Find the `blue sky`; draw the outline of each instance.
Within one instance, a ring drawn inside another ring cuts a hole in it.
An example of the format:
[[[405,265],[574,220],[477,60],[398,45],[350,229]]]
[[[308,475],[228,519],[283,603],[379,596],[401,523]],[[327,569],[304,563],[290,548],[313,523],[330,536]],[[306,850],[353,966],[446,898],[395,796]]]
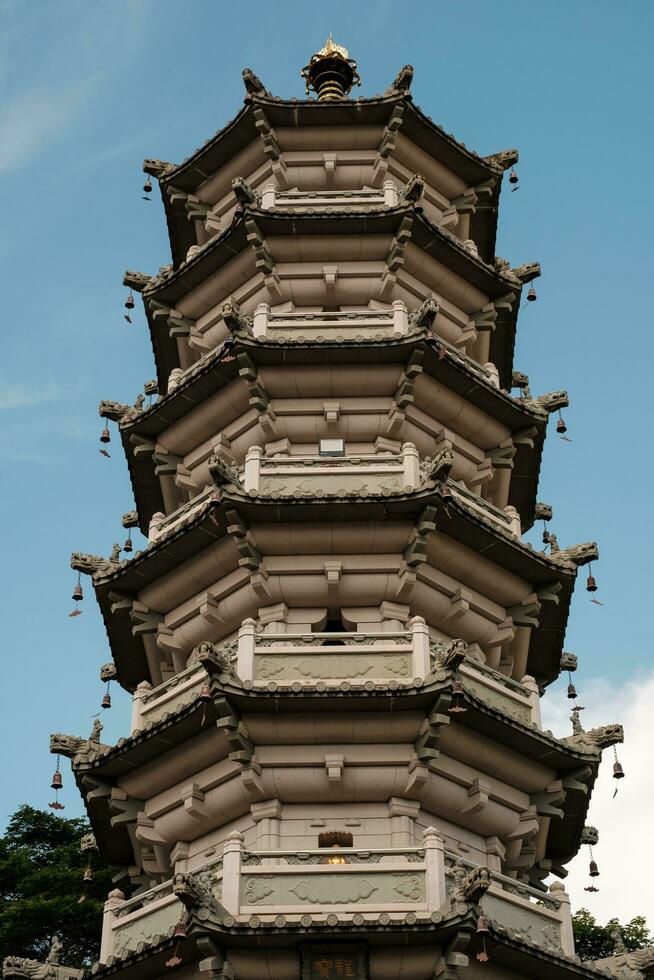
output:
[[[299,70],[331,30],[359,62],[363,96],[380,92],[407,61],[415,66],[413,92],[416,104],[466,144],[483,154],[518,146],[520,191],[503,195],[497,252],[517,264],[538,259],[543,265],[537,300],[522,312],[515,366],[529,373],[535,393],[563,387],[570,391],[569,444],[549,433],[538,498],[553,503],[559,544],[597,539],[602,555],[594,569],[604,607],[592,605],[582,587],[572,610],[566,647],[580,656],[579,687],[611,692],[652,678],[651,589],[651,340],[652,197],[647,177],[654,153],[650,97],[654,5],[646,0],[551,0],[547,4],[441,0],[402,6],[386,1],[320,5],[295,2],[228,4],[208,0],[80,2],[74,0],[3,1],[1,50],[0,163],[2,201],[3,355],[0,371],[0,450],[5,556],[3,631],[5,644],[1,715],[8,752],[3,781],[3,815],[25,801],[43,807],[51,797],[48,734],[55,730],[86,735],[103,692],[96,671],[109,656],[104,629],[89,590],[82,617],[68,619],[74,576],[68,565],[72,549],[106,554],[123,535],[119,516],[133,505],[125,463],[114,439],[110,461],[98,455],[100,397],[131,401],[154,371],[142,312],[130,328],[123,319],[122,273],[127,267],[152,272],[170,259],[158,193],[148,205],[141,198],[141,161],[146,156],[179,161],[234,116],[242,102],[241,68],[251,66],[276,95],[303,98]],[[114,690],[115,708],[103,715],[107,742],[126,734],[129,697]],[[80,809],[65,766],[67,814]],[[612,696],[594,709],[611,722]],[[551,689],[550,699],[565,699],[560,685]]]

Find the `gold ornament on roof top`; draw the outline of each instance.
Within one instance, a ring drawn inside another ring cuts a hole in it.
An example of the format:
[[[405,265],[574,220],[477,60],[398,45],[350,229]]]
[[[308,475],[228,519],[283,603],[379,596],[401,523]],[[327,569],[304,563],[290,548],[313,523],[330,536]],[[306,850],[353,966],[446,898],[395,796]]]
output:
[[[314,54],[308,64],[302,69],[301,74],[306,82],[306,90],[307,96],[312,89],[316,92],[319,101],[329,101],[344,100],[353,86],[361,84],[355,61],[349,57],[349,52],[345,47],[334,43],[331,32],[323,48]]]

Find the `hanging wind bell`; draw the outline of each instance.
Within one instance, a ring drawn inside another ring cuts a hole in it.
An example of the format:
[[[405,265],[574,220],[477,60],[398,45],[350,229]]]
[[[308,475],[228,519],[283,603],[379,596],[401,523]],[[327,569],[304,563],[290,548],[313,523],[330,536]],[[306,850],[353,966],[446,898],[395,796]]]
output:
[[[482,936],[482,950],[476,954],[476,958],[480,963],[488,962],[489,956],[486,950],[486,935],[489,934],[488,920],[483,914],[477,919],[476,934]]]
[[[83,590],[81,584],[81,573],[78,572],[77,582],[73,590],[72,598],[77,604],[83,600]],[[76,607],[68,614],[70,619],[82,614],[82,610]]]
[[[586,583],[586,591],[591,594],[597,592],[598,588],[596,581],[592,573],[592,565],[589,565],[589,570]],[[592,597],[591,602],[598,605],[602,606],[604,604],[602,602]]]
[[[598,877],[600,874],[598,866],[593,857],[592,846],[589,845],[590,862],[589,865],[589,877],[592,879]],[[585,887],[584,890],[588,892],[598,892],[599,888],[595,887],[592,883],[590,885]]]
[[[100,454],[106,457],[106,458],[110,458],[110,453],[103,447],[111,441],[110,430],[106,424],[101,433],[100,438],[100,443],[103,444],[100,448]]]
[[[165,961],[165,967],[172,968],[182,964],[182,959],[179,955],[180,946],[180,942],[187,938],[186,920],[182,917],[176,924],[174,929],[173,938],[177,940],[173,954],[173,955],[169,960]]]
[[[51,787],[55,792],[55,801],[50,803],[49,802],[49,807],[55,810],[61,810],[65,808],[64,805],[59,802],[58,797],[58,792],[63,786],[62,776],[60,770],[60,756],[57,755],[56,769],[52,778]]]
[[[131,537],[131,535],[128,531],[128,535],[124,543],[122,550],[126,553],[131,553],[133,550],[133,543]]]
[[[571,674],[569,671],[568,674],[569,682],[567,688],[567,699],[576,699],[578,695],[575,687],[572,680]]]
[[[537,299],[537,294],[535,289],[532,285],[528,291],[526,298],[527,302],[535,302]]]
[[[107,709],[111,708],[110,682],[108,679],[106,690],[101,702],[101,709]]]
[[[514,168],[512,168],[509,174],[509,178],[508,179],[510,184],[512,185],[511,192],[516,192],[519,188],[517,185],[519,180],[518,175]]]
[[[550,536],[545,521],[543,521],[542,543],[547,546],[550,542]]]
[[[128,311],[128,313],[124,314],[124,318],[128,323],[132,324],[132,320],[129,314],[135,307],[135,302],[131,288],[126,301],[125,302],[125,307]]]
[[[143,199],[149,202],[151,199],[149,195],[152,192],[153,186],[150,180],[149,175],[144,182],[143,186],[143,190],[144,194]]]
[[[464,688],[460,677],[456,675],[453,682],[452,691],[452,698],[451,703],[447,710],[452,714],[465,712],[467,709],[463,703]]]

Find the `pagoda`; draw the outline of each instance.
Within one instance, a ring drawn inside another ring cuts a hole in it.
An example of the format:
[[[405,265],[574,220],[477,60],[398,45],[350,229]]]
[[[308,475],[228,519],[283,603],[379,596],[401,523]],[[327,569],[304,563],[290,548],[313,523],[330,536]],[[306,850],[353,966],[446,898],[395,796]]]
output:
[[[281,100],[246,68],[244,105],[232,121],[179,165],[148,158],[143,170],[160,185],[173,260],[155,275],[128,271],[123,284],[141,296],[156,365],[155,401],[100,402],[100,416],[117,424],[132,483],[136,509],[123,518],[148,536],[148,547],[129,556],[72,554],[72,568],[90,576],[112,651],[101,678],[115,681],[134,697],[131,730],[113,746],[102,743],[99,724],[89,738],[52,734],[51,752],[70,758],[102,858],[116,870],[93,977],[141,980],[172,975],[210,980],[277,980],[640,977],[652,950],[583,963],[575,954],[569,899],[561,880],[571,859],[598,834],[584,822],[603,750],[624,738],[619,724],[584,731],[576,713],[573,734],[561,739],[542,729],[539,704],[548,686],[577,663],[562,645],[578,569],[599,557],[595,543],[534,548],[522,535],[552,511],[535,497],[548,416],[568,404],[566,391],[535,395],[512,363],[518,310],[535,296],[536,261],[514,266],[494,253],[502,177],[517,181],[515,149],[480,157],[434,123],[411,100],[412,67],[405,66],[382,96],[352,98],[359,72],[348,52],[330,39],[302,70],[308,98]],[[10,958],[4,976],[66,980],[78,970]]]

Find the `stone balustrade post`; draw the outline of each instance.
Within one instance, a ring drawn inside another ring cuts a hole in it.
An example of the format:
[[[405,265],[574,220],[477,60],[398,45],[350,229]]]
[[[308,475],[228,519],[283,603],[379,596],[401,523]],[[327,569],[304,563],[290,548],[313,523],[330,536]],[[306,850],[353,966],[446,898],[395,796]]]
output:
[[[393,323],[394,331],[404,335],[408,334],[409,321],[407,308],[404,302],[400,300],[396,300],[392,302],[393,314]]]
[[[239,631],[238,637],[237,658],[237,674],[241,680],[254,680],[254,665],[256,634],[256,625],[255,620],[248,618],[243,621]]]
[[[152,685],[146,681],[142,681],[137,686],[132,696],[131,734],[142,728],[142,720],[143,702],[148,693],[152,690]]]
[[[275,207],[276,199],[276,189],[274,185],[268,184],[262,189],[261,198],[261,209],[270,209]]]
[[[414,616],[409,621],[408,628],[411,635],[413,668],[413,676],[416,677],[426,678],[430,672],[431,668],[431,660],[429,638],[429,630],[424,618],[419,616]]]
[[[540,701],[540,691],[538,685],[533,676],[529,675],[524,675],[521,679],[520,683],[528,690],[532,713],[532,721],[537,725],[539,729],[542,729],[542,725]]]
[[[109,892],[103,910],[103,916],[101,946],[99,960],[100,964],[106,964],[108,959],[113,953],[114,940],[113,931],[113,926],[116,918],[115,911],[125,900],[125,895],[121,890],[116,889]]]
[[[264,302],[257,305],[254,311],[253,318],[253,333],[256,338],[265,338],[267,334],[268,319],[270,311],[270,306]]]
[[[399,202],[399,193],[396,185],[393,180],[387,179],[383,181],[383,185],[384,204],[389,207],[396,207]]]
[[[159,525],[167,518],[164,512],[155,512],[151,518],[148,527],[148,539],[151,543],[157,540],[160,534]]]
[[[403,481],[404,485],[413,489],[417,489],[420,483],[419,460],[419,455],[414,443],[407,442],[402,445],[401,453],[403,464]]]
[[[184,369],[180,368],[173,368],[170,373],[167,382],[167,393],[172,392],[180,383],[184,374]]]
[[[426,892],[428,911],[436,911],[446,902],[445,859],[445,849],[444,840],[432,825],[423,831],[423,846],[426,852],[425,856],[426,872]]]
[[[574,936],[572,923],[570,898],[563,885],[560,881],[555,881],[550,886],[549,890],[551,895],[560,902],[559,915],[561,923],[561,945],[564,953],[568,956],[575,956],[575,951]]]
[[[244,838],[240,832],[234,831],[228,837],[223,850],[223,879],[221,903],[228,912],[233,915],[238,915],[240,907],[240,877],[242,845]]]
[[[258,493],[260,482],[261,459],[263,455],[263,449],[259,446],[252,446],[246,454],[244,472],[244,487],[247,492],[253,491]]]
[[[522,535],[522,528],[520,515],[516,508],[511,505],[507,505],[504,509],[504,512],[510,520],[510,532],[521,539]]]

